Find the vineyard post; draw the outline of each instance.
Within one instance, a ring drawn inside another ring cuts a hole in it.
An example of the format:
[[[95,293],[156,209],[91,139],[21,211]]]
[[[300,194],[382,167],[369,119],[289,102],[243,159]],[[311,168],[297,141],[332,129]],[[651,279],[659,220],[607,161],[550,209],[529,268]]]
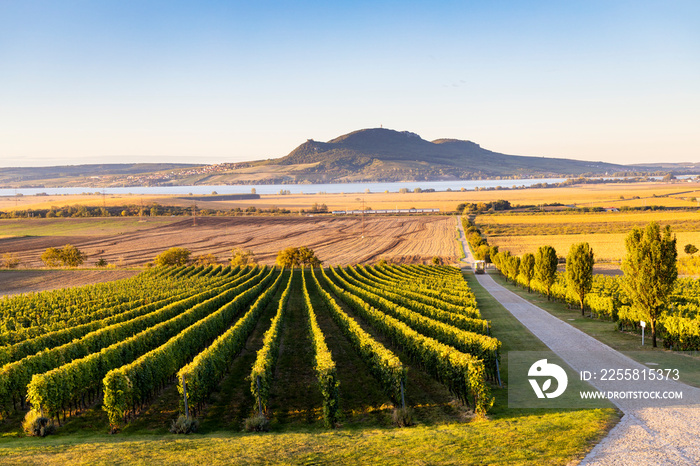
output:
[[[406,407],[405,402],[404,389],[404,385],[403,378],[400,382],[401,393],[402,409],[405,409]]]
[[[183,390],[184,404],[186,418],[189,419],[189,413],[188,406],[187,393],[185,377],[185,374],[182,374],[181,379],[182,386]]]
[[[497,377],[499,386],[501,388],[503,387],[500,374],[500,371],[498,359],[498,353],[496,350],[496,356],[495,360],[496,364]]]
[[[261,390],[260,383],[260,376],[257,376],[256,379],[258,395],[258,399],[259,415],[261,416],[263,415],[262,404]]]

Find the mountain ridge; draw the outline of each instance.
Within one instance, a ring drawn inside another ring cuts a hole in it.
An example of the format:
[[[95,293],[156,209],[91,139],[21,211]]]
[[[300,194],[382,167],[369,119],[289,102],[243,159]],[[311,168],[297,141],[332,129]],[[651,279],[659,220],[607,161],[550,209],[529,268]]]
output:
[[[372,179],[390,181],[412,177],[416,180],[429,179],[459,178],[517,176],[535,176],[601,174],[628,170],[627,166],[602,162],[591,162],[572,159],[509,155],[488,150],[471,141],[448,138],[442,138],[431,141],[425,140],[415,133],[381,128],[371,128],[356,131],[337,137],[327,142],[321,142],[310,139],[300,145],[282,158],[268,160],[268,164],[283,165],[316,164],[308,169],[309,173],[323,173],[326,177],[344,178],[353,176],[352,172]],[[429,164],[422,168],[415,164]]]

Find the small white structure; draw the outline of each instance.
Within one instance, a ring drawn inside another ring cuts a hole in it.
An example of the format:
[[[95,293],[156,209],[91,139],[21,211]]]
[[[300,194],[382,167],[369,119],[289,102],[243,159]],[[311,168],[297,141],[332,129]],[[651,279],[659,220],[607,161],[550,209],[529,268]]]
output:
[[[485,273],[486,263],[484,260],[476,260],[473,265],[473,269],[475,274],[483,274]]]

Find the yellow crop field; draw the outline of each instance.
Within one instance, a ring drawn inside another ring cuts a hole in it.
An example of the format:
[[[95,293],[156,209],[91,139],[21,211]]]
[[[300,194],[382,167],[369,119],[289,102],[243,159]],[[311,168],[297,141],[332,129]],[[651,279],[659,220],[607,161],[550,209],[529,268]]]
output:
[[[559,212],[512,214],[491,214],[479,215],[475,218],[475,222],[488,237],[509,236],[562,235],[627,233],[633,229],[643,227],[651,221],[655,221],[662,225],[670,225],[674,232],[693,232],[700,231],[700,211],[643,211],[639,212],[570,213]]]
[[[363,204],[374,209],[414,208],[438,208],[442,211],[454,211],[458,204],[468,202],[474,203],[495,201],[501,199],[507,200],[513,205],[536,205],[558,203],[580,207],[609,207],[657,205],[672,207],[698,207],[698,202],[692,198],[700,198],[700,183],[677,182],[673,183],[646,182],[638,183],[590,184],[556,188],[537,188],[471,191],[447,191],[423,193],[374,192],[366,193],[311,193],[284,195],[277,194],[263,195],[258,200],[214,201],[196,201],[199,208],[228,210],[236,207],[245,208],[252,206],[267,209],[274,207],[284,208],[292,210],[307,209],[314,203],[325,204],[332,210],[362,209]],[[98,193],[93,194],[56,196],[0,196],[0,210],[46,209],[55,206],[78,205],[99,206],[103,205],[152,204],[190,206],[194,202],[185,195],[158,196],[150,195],[108,195],[104,198]],[[512,180],[503,180],[503,187],[512,187]],[[420,187],[420,181],[410,185]],[[310,192],[316,188],[309,186]]]
[[[549,235],[498,236],[488,237],[489,244],[498,246],[503,250],[507,250],[516,255],[521,255],[528,252],[535,253],[540,246],[547,245],[554,247],[558,255],[563,257],[567,255],[572,244],[583,242],[589,242],[594,252],[596,261],[607,262],[618,262],[626,255],[625,242],[626,233],[615,233],[613,234],[583,234]],[[690,243],[700,246],[700,231],[694,232],[676,232],[678,255],[679,258],[687,257],[683,250],[684,245]]]
[[[574,223],[647,223],[651,221],[656,221],[661,223],[671,221],[677,222],[686,221],[700,221],[700,211],[681,211],[677,212],[657,211],[635,211],[633,212],[596,212],[586,213],[550,212],[544,216],[540,213],[524,213],[481,215],[477,217],[477,221],[489,224],[506,225],[519,225],[538,224],[544,222],[551,224],[559,223],[563,224]]]

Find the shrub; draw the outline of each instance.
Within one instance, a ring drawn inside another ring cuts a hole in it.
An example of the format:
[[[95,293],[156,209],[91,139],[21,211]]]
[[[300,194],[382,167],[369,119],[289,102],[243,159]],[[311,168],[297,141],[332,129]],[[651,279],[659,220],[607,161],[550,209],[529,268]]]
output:
[[[392,417],[393,423],[399,427],[407,427],[413,425],[413,409],[409,407],[403,408],[396,408],[393,410]]]
[[[212,254],[208,254],[204,255],[198,256],[193,259],[196,265],[214,265],[218,264],[218,257]]]
[[[51,247],[46,249],[44,253],[41,255],[41,259],[47,267],[58,267],[62,264],[60,250],[53,247]]]
[[[192,433],[197,431],[198,425],[198,421],[185,416],[181,414],[177,419],[173,421],[170,428],[170,432],[176,434],[187,434]]]
[[[68,244],[61,249],[61,254],[62,260],[65,265],[69,267],[76,267],[82,264],[87,257],[84,253],[72,245]]]
[[[269,429],[269,421],[265,415],[258,414],[250,417],[245,420],[245,430],[255,432],[267,432]]]
[[[432,264],[437,266],[443,264],[443,262],[442,258],[438,256],[434,256],[432,259]]]
[[[2,265],[4,268],[13,269],[17,267],[19,265],[20,261],[19,257],[14,253],[5,253],[2,257]]]
[[[50,419],[43,416],[38,412],[34,410],[30,410],[26,415],[22,423],[23,430],[27,435],[32,436],[44,437],[55,432],[55,427],[53,423]]]
[[[176,247],[167,250],[157,256],[154,261],[156,266],[176,266],[185,265],[188,263],[191,253],[188,249]]]
[[[249,250],[243,250],[238,248],[234,248],[232,252],[231,266],[240,266],[255,265],[255,257],[253,252]]]
[[[68,244],[61,249],[50,247],[42,254],[41,259],[48,267],[66,266],[71,267],[76,267],[82,264],[87,259],[87,255],[72,245]]]
[[[314,251],[304,246],[298,248],[292,247],[279,251],[276,262],[278,266],[287,267],[292,267],[307,266],[316,267],[321,265],[322,261],[316,257]]]

